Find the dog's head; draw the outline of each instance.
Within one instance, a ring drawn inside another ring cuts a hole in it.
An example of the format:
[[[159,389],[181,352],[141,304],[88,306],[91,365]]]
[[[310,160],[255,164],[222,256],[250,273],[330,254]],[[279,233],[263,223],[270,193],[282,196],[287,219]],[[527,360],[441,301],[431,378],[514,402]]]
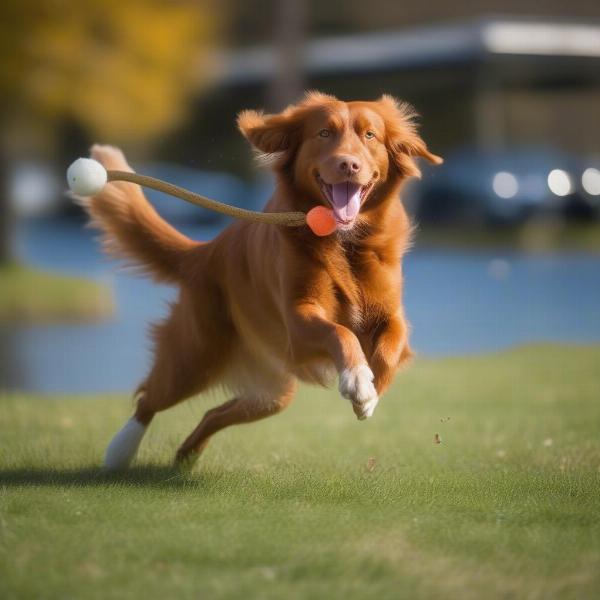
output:
[[[384,183],[394,182],[421,174],[414,159],[420,156],[438,165],[443,160],[428,151],[426,144],[417,133],[414,110],[407,103],[401,103],[386,95],[375,101],[342,102],[329,95],[311,92],[298,104],[289,107],[279,114],[267,115],[253,111],[243,111],[238,118],[238,126],[250,143],[262,154],[273,157],[273,168],[289,181],[300,194],[312,199],[312,203],[329,205],[333,210],[339,229],[347,230],[352,228],[362,208]]]

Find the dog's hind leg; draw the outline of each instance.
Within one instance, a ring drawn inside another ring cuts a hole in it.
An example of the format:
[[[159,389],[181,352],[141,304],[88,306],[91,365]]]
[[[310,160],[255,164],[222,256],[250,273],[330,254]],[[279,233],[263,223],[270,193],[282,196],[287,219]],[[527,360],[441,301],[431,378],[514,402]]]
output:
[[[145,422],[135,413],[117,433],[112,439],[108,446],[105,454],[104,465],[107,470],[117,470],[127,468],[135,456],[150,421]],[[138,407],[144,392],[141,391],[136,395]]]
[[[295,391],[295,385],[294,381],[289,381],[276,393],[260,394],[248,393],[232,399],[225,403],[206,412],[200,423],[184,442],[177,452],[175,462],[177,466],[183,470],[190,470],[214,434],[228,426],[253,422],[276,414],[284,410],[292,402]]]
[[[127,468],[133,460],[148,426],[156,413],[165,410],[186,399],[205,390],[217,380],[222,370],[225,357],[229,354],[227,344],[231,336],[225,335],[219,336],[214,332],[198,323],[186,312],[185,305],[178,304],[173,307],[172,313],[168,320],[156,327],[154,332],[155,350],[154,364],[148,377],[139,387],[136,394],[137,406],[134,414],[112,440],[106,451],[104,465],[107,470],[117,470]],[[213,326],[218,326],[217,317],[211,321]]]

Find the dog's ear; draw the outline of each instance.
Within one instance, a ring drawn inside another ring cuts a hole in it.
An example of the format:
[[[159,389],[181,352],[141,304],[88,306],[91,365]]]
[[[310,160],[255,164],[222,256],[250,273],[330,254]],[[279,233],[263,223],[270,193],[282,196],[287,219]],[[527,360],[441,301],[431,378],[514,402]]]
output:
[[[298,126],[297,121],[289,108],[281,113],[274,115],[266,115],[257,111],[249,110],[244,111],[239,114],[237,120],[238,127],[244,136],[256,149],[265,154],[273,154],[288,151],[294,145]]]
[[[377,101],[386,124],[386,145],[393,163],[404,177],[420,177],[421,173],[414,159],[416,157],[421,157],[436,165],[442,164],[443,159],[429,151],[425,142],[418,134],[415,121],[417,114],[413,107],[408,103],[400,102],[388,95],[384,95]]]

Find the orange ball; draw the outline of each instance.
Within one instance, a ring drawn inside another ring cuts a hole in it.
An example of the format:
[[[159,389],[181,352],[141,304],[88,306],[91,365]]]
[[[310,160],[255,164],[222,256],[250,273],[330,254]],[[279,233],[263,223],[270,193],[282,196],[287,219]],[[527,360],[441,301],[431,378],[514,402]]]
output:
[[[337,224],[332,210],[325,207],[325,206],[320,205],[313,208],[307,213],[306,218],[307,224],[314,234],[321,237],[330,235],[332,233],[337,229]]]

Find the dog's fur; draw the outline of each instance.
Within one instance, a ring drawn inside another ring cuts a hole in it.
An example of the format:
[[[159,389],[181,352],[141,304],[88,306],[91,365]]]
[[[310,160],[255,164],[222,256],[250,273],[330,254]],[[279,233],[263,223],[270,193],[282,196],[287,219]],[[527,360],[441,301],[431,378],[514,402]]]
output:
[[[363,187],[359,215],[339,223],[339,231],[328,237],[318,238],[306,227],[290,228],[246,222],[233,223],[211,242],[199,243],[188,239],[159,218],[136,184],[112,181],[85,205],[95,224],[103,230],[106,250],[135,264],[157,280],[179,285],[179,296],[166,320],[154,328],[154,366],[137,391],[136,423],[147,426],[155,414],[211,387],[222,385],[231,391],[233,399],[207,413],[176,454],[177,463],[189,465],[200,454],[214,433],[229,425],[254,421],[278,413],[291,403],[297,379],[325,384],[337,373],[341,395],[349,399],[358,418],[370,417],[381,394],[386,390],[399,367],[409,359],[408,325],[403,312],[401,259],[410,241],[411,226],[398,196],[404,179],[420,174],[414,159],[419,156],[438,164],[442,159],[430,153],[416,131],[412,108],[385,95],[375,102],[344,102],[320,93],[308,93],[301,102],[273,116],[246,110],[237,118],[240,131],[261,154],[269,158],[277,178],[276,189],[265,211],[306,211],[318,204],[329,205],[324,185],[348,181]],[[135,440],[121,440],[128,435],[122,431],[107,453],[107,467],[128,466],[142,437],[138,428],[133,427]],[[109,169],[129,170],[122,153],[113,147],[93,146],[91,155]]]

